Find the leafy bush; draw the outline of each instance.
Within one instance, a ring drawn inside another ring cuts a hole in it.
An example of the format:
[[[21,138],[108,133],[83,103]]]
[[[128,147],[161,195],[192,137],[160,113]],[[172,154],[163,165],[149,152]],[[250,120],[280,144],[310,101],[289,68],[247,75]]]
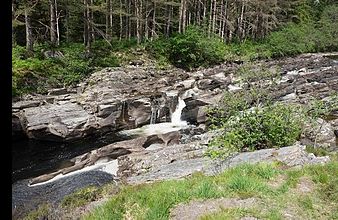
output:
[[[170,39],[170,46],[168,50],[169,58],[170,62],[177,66],[182,68],[187,69],[195,68],[201,66],[207,66],[219,63],[225,60],[224,53],[225,55],[225,44],[221,40],[216,37],[209,38],[202,29],[190,25],[187,29],[185,33],[179,34],[174,37]]]
[[[302,114],[297,107],[289,105],[277,104],[275,105],[270,105],[264,108],[255,108],[241,112],[234,116],[229,118],[229,120],[224,123],[222,128],[223,134],[217,137],[211,142],[209,150],[209,155],[213,157],[228,157],[232,152],[251,151],[261,149],[276,147],[281,147],[289,145],[295,142],[302,132],[303,119]]]
[[[74,43],[61,45],[57,50],[63,54],[63,57],[53,58],[45,58],[42,51],[50,50],[49,45],[36,45],[34,55],[29,57],[24,47],[16,46],[12,48],[12,96],[16,96],[31,92],[45,93],[50,87],[60,87],[73,85],[86,77],[95,68],[118,66],[120,61],[113,53],[113,49],[105,41],[96,41],[93,45],[91,52],[91,54],[86,54],[84,45],[80,43]]]

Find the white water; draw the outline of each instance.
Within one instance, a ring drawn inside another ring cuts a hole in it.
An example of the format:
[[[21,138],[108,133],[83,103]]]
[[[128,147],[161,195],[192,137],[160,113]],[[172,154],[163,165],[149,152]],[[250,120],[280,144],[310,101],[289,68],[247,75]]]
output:
[[[184,101],[181,97],[178,97],[178,104],[175,111],[172,113],[171,122],[172,124],[177,125],[185,125],[187,124],[186,121],[182,121],[181,118],[182,111],[185,106],[186,108],[186,103]]]
[[[82,169],[71,172],[64,175],[63,174],[59,174],[47,181],[30,185],[27,186],[31,187],[41,185],[55,181],[62,178],[76,174],[82,173],[86,171],[95,170],[99,170],[108,173],[112,175],[117,176],[118,166],[118,160],[113,160],[108,162],[102,161],[98,161],[93,165],[85,167]]]
[[[143,127],[129,130],[125,130],[118,133],[120,134],[129,136],[136,135],[150,135],[168,133],[168,132],[177,131],[188,126],[186,121],[182,121],[181,118],[182,111],[183,109],[186,105],[183,99],[179,97],[178,102],[178,104],[174,112],[172,113],[171,118],[171,122],[160,123],[156,124],[151,124],[143,126]]]

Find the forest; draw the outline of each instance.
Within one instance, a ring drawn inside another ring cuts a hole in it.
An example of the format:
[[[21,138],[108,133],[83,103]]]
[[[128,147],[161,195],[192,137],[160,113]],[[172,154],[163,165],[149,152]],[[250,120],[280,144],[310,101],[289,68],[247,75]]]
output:
[[[176,0],[172,1],[160,0],[86,0],[82,1],[72,0],[27,0],[21,1],[13,0],[12,5],[12,43],[13,47],[12,60],[13,64],[12,95],[17,96],[30,92],[44,93],[47,88],[67,86],[77,83],[96,68],[122,65],[136,59],[130,51],[137,48],[155,60],[159,68],[164,68],[170,64],[189,70],[202,66],[208,66],[226,61],[241,60],[252,60],[262,58],[271,58],[310,52],[335,51],[338,47],[337,33],[338,27],[338,9],[336,0]]]

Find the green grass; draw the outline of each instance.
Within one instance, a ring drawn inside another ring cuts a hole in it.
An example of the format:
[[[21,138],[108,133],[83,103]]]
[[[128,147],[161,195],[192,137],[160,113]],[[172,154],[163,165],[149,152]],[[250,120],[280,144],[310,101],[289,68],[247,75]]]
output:
[[[202,218],[203,219],[232,219],[245,216],[251,216],[266,219],[282,219],[283,210],[292,209],[299,216],[309,216],[313,219],[328,219],[337,215],[338,182],[338,162],[334,161],[324,165],[313,165],[298,169],[281,170],[279,164],[265,164],[251,165],[245,164],[228,170],[221,174],[212,177],[203,175],[199,173],[195,174],[188,178],[181,180],[173,180],[133,186],[123,186],[120,192],[114,196],[105,204],[83,218],[86,219],[121,219],[125,218],[138,219],[169,219],[170,209],[179,203],[186,202],[196,199],[204,199],[225,197],[228,198],[244,198],[253,197],[257,198],[261,201],[261,205],[250,209],[226,209],[222,210],[218,213],[213,213]],[[314,182],[315,188],[311,193],[304,195],[297,192],[297,186],[300,178],[305,176]],[[269,185],[268,182],[281,175],[286,177],[279,187],[275,188]]]

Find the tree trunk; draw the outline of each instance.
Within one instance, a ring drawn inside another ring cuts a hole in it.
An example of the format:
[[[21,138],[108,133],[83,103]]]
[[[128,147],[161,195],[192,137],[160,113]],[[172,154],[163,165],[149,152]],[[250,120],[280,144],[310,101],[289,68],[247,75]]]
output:
[[[93,10],[91,10],[88,6],[90,21],[89,19],[89,23],[90,27],[89,26],[90,33],[90,37],[91,41],[95,41],[95,37],[94,24],[94,19]],[[90,0],[90,5],[93,5],[93,0]]]
[[[128,37],[129,41],[131,37],[131,20],[129,16],[128,18]],[[130,14],[131,6],[131,0],[128,0],[128,14]]]
[[[111,32],[112,29],[111,24],[110,17],[111,19],[111,0],[106,0],[106,39],[111,40],[112,35]]]
[[[50,29],[51,43],[53,46],[57,46],[57,26],[56,9],[56,0],[49,0],[50,8]]]
[[[205,21],[206,17],[207,3],[205,0],[203,3],[203,17],[202,21]]]
[[[123,30],[122,32],[123,28],[123,19],[121,11],[120,13],[120,17],[119,15],[120,21],[120,27],[119,38],[120,42],[122,40],[122,36]],[[120,10],[122,10],[122,0],[120,0]]]
[[[245,5],[244,0],[242,0],[241,12],[239,24],[239,37],[240,41],[242,41],[244,36],[243,37],[244,33],[243,35],[244,31],[243,33],[244,29],[243,27],[244,11],[244,7]]]
[[[215,33],[215,29],[216,19],[216,12],[217,2],[218,1],[214,0],[213,7],[214,8],[212,14],[213,18],[212,23],[212,33]]]
[[[60,33],[59,26],[60,12],[59,14],[56,0],[55,1],[55,6],[56,22],[56,37],[57,35],[56,45],[59,46],[60,44]]]
[[[156,38],[156,4],[154,0],[153,5],[153,15],[152,22],[151,39],[152,40]]]
[[[223,0],[221,0],[220,16],[219,22],[219,26],[218,33],[219,37],[222,37],[223,23],[224,19],[223,18],[224,4]]]
[[[213,12],[212,14],[213,8],[213,3],[214,1],[212,0],[210,3],[210,7],[209,18],[208,33],[208,37],[212,36],[211,35],[212,22],[213,16],[212,18]]]
[[[197,10],[196,17],[197,25],[200,26],[201,24],[200,9],[201,11],[201,4],[199,0],[197,0]]]
[[[182,27],[183,15],[184,1],[185,0],[181,0],[181,2],[179,10],[179,27],[178,32],[181,33],[182,31]]]
[[[166,31],[166,37],[169,37],[170,33],[170,27],[171,19],[171,15],[173,8],[172,10],[172,6],[166,6],[169,8],[168,11],[168,17]]]
[[[68,4],[68,0],[66,1],[65,12],[65,20],[66,36],[66,42],[68,43],[70,41],[69,36],[69,13]]]
[[[227,33],[226,35],[227,31],[226,29],[227,27],[228,17],[227,8],[228,4],[228,0],[226,0],[225,3],[224,8],[223,23],[221,37],[225,43],[227,40]]]
[[[89,53],[91,46],[91,32],[90,34],[91,28],[91,24],[90,17],[91,17],[90,13],[89,4],[90,0],[84,0],[85,9],[84,10],[84,41],[86,49]]]
[[[148,40],[149,36],[149,28],[148,15],[149,17],[148,10],[148,3],[146,0],[145,5],[145,20],[144,35],[146,40]]]
[[[139,7],[138,0],[135,0],[135,4],[136,20],[136,30],[137,42],[139,45],[141,41],[140,28],[140,11]]]
[[[31,19],[29,13],[28,8],[26,8],[24,9],[25,13],[25,18],[26,34],[26,50],[31,53],[33,52],[33,40],[31,24]]]
[[[182,19],[182,31],[184,34],[186,27],[187,20],[186,18],[187,4],[187,0],[183,0],[183,10],[182,14],[183,12]]]

